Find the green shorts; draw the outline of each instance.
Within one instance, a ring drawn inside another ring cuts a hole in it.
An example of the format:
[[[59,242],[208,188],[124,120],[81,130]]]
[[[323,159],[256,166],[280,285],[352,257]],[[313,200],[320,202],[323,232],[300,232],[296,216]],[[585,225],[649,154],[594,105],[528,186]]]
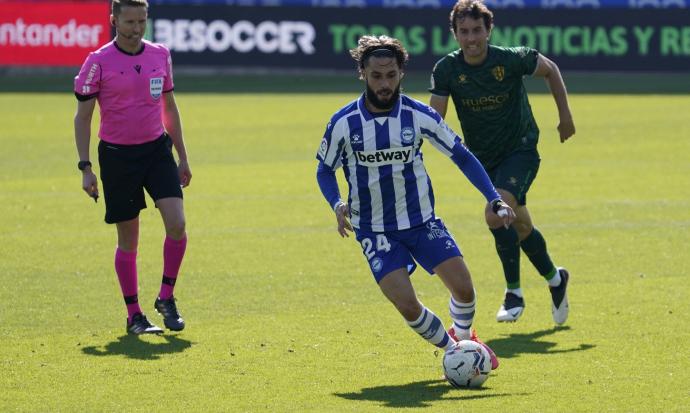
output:
[[[509,192],[515,197],[519,205],[526,205],[526,195],[531,185],[537,174],[540,163],[540,158],[537,150],[529,150],[527,151],[517,151],[510,154],[495,167],[487,172],[487,173],[495,187]]]

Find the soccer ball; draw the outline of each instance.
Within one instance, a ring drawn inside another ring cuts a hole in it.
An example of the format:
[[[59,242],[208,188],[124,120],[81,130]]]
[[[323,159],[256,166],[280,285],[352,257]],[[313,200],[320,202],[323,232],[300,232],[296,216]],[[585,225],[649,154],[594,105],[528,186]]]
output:
[[[446,379],[454,388],[473,388],[480,387],[488,378],[491,368],[491,362],[489,353],[484,347],[474,341],[466,340],[461,340],[447,350],[444,355],[443,360],[443,367]]]

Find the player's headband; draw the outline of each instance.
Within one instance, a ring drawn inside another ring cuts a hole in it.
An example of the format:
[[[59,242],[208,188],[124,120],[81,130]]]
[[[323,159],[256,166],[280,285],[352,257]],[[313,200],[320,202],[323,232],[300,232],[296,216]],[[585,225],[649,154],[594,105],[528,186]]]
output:
[[[364,67],[365,61],[371,57],[377,57],[396,58],[395,52],[388,48],[378,48],[376,49],[370,49],[364,52],[362,56],[361,62],[361,66]]]

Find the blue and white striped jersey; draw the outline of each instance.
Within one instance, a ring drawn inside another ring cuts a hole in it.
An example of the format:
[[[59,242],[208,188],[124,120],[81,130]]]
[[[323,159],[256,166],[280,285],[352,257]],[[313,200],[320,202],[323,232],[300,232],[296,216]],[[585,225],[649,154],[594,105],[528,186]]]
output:
[[[421,225],[434,217],[434,197],[431,182],[423,163],[421,148],[424,137],[440,151],[454,160],[461,153],[473,157],[461,142],[461,138],[449,128],[438,113],[427,105],[403,95],[387,116],[374,116],[365,108],[365,98],[363,94],[359,99],[350,103],[336,113],[328,124],[316,158],[333,170],[342,167],[349,187],[348,202],[351,213],[351,222],[354,227],[367,231],[382,232],[407,229]],[[499,197],[487,178],[487,188],[481,188],[486,197]]]

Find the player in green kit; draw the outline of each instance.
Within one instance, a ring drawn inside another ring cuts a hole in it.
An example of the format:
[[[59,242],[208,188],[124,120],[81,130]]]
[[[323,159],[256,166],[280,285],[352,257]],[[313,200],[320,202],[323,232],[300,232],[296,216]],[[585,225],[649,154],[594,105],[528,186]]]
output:
[[[559,115],[558,129],[562,144],[576,132],[569,106],[565,86],[557,65],[535,50],[527,47],[503,48],[488,44],[493,26],[493,13],[479,0],[460,0],[454,6],[450,14],[451,29],[460,47],[440,60],[434,67],[429,90],[432,94],[429,105],[445,117],[449,95],[453,100],[467,146],[481,162],[502,198],[511,206],[517,216],[512,225],[507,228],[487,211],[486,221],[494,237],[498,254],[502,264],[507,285],[504,301],[497,314],[497,322],[516,321],[524,311],[525,303],[520,285],[520,250],[524,251],[541,276],[547,279],[551,295],[553,320],[559,325],[567,320],[569,308],[566,291],[570,274],[563,268],[556,267],[549,256],[544,238],[534,226],[526,205],[526,194],[538,171],[540,159],[537,149],[539,130],[534,119],[523,82],[523,76],[530,75],[544,77],[554,97]]]

